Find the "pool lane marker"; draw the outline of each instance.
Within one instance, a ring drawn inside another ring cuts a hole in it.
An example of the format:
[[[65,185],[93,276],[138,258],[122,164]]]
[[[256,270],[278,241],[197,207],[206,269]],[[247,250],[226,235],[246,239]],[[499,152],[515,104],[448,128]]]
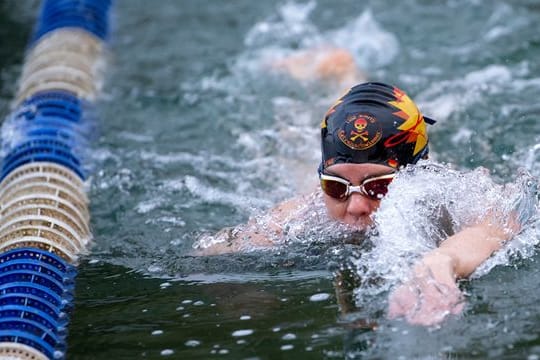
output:
[[[0,168],[0,358],[41,360],[65,358],[67,333],[70,313],[73,307],[74,289],[79,255],[87,254],[92,235],[90,229],[87,191],[89,170],[86,158],[91,141],[92,103],[99,94],[103,82],[105,43],[108,35],[110,0],[44,0],[27,52],[12,106],[13,110],[2,126],[2,162]]]

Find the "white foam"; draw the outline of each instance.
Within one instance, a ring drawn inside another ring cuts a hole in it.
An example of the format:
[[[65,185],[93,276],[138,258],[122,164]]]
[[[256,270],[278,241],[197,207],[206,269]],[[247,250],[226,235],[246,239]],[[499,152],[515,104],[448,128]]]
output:
[[[475,276],[484,274],[496,265],[509,264],[516,255],[529,256],[534,252],[534,246],[539,240],[534,224],[538,221],[539,216],[531,177],[525,174],[521,176],[513,183],[504,186],[494,183],[488,172],[480,168],[474,171],[458,172],[442,165],[431,164],[428,168],[418,168],[414,171],[403,171],[391,185],[389,193],[375,215],[378,233],[372,238],[374,245],[373,250],[364,254],[356,261],[357,271],[362,279],[384,278],[386,282],[372,286],[367,283],[356,291],[358,301],[367,295],[376,295],[388,290],[393,284],[403,281],[408,277],[411,265],[423,254],[435,248],[451,234],[494,212],[499,213],[498,219],[510,219],[515,212],[523,225],[523,231],[478,270]]]
[[[135,206],[135,210],[140,214],[145,214],[161,206],[165,199],[161,198],[154,198],[147,201],[140,202],[140,203]]]
[[[289,41],[297,41],[303,38],[312,36],[317,33],[316,28],[309,22],[308,18],[311,12],[315,7],[316,4],[313,0],[306,3],[298,3],[290,1],[280,6],[277,14],[255,24],[248,32],[245,37],[244,43],[249,47],[266,46],[273,42],[281,43]]]
[[[509,67],[501,65],[489,65],[482,69],[473,71],[463,76],[450,80],[437,82],[430,86],[418,96],[420,106],[423,110],[423,112],[439,120],[446,120],[452,113],[462,111],[468,107],[476,103],[483,103],[486,96],[491,96],[502,93],[513,80],[513,75]]]
[[[392,62],[399,52],[399,43],[396,37],[390,32],[384,29],[375,19],[371,10],[367,9],[360,16],[350,21],[340,28],[336,30],[329,32],[326,37],[332,41],[338,46],[350,50],[355,56],[355,60],[361,69],[371,69],[387,65]]]

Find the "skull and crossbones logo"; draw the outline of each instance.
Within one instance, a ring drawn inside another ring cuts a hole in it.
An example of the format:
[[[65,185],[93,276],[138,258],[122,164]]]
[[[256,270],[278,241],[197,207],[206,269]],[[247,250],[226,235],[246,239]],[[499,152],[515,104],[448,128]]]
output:
[[[365,142],[369,139],[368,135],[368,131],[366,129],[368,123],[366,119],[362,117],[358,117],[354,122],[353,126],[357,130],[352,130],[350,140],[354,142],[359,138],[363,141]]]

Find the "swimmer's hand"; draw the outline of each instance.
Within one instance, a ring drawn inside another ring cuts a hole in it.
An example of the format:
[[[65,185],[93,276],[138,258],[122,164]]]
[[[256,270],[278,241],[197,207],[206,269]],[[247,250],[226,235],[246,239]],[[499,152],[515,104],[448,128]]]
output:
[[[443,321],[448,315],[452,314],[457,315],[461,313],[464,307],[464,298],[456,283],[450,258],[438,254],[426,257],[414,269],[412,278],[406,283],[401,285],[392,292],[389,299],[389,308],[388,315],[391,319],[401,317],[406,319],[410,324],[428,326],[436,325]]]
[[[486,260],[495,252],[501,249],[505,242],[511,239],[519,230],[519,225],[511,218],[505,221],[501,221],[497,217],[497,212],[492,212],[484,219],[476,224],[468,227],[443,241],[439,247],[427,253],[413,269],[413,274],[410,280],[396,289],[389,297],[389,318],[404,317],[411,323],[429,326],[439,323],[449,314],[458,314],[463,310],[464,304],[463,297],[456,283],[457,279],[467,278]]]

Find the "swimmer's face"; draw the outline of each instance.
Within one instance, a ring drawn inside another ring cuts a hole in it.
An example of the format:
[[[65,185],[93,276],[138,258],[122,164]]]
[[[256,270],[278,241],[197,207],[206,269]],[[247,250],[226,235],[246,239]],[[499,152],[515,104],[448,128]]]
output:
[[[359,229],[364,229],[371,225],[373,221],[372,216],[379,206],[381,200],[373,199],[358,192],[354,192],[347,198],[343,200],[339,200],[324,194],[324,199],[329,215],[334,219],[355,227]],[[360,185],[365,179],[392,173],[394,170],[388,166],[364,163],[365,164],[337,164],[329,166],[323,173],[339,177],[347,180],[354,185]]]

